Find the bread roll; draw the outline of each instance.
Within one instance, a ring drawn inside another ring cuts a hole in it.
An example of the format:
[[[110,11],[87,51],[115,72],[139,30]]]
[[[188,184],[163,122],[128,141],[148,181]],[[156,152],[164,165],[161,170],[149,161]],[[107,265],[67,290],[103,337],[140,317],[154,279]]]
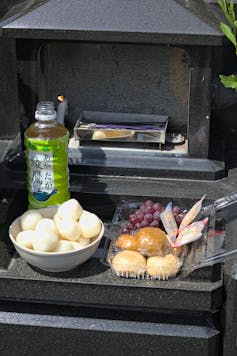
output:
[[[158,256],[153,256],[148,258],[147,261],[147,274],[153,277],[155,277],[161,279],[168,279],[168,277],[175,276],[179,270],[182,264],[179,258],[171,254],[169,254],[164,257]]]
[[[22,230],[34,230],[38,222],[43,218],[41,214],[36,210],[32,210],[34,209],[30,210],[29,210],[22,214],[20,218],[20,222],[21,224]]]
[[[44,233],[40,232],[35,232],[32,239],[32,243],[34,250],[41,252],[52,252],[56,247],[58,243],[58,236],[51,230],[45,230]]]
[[[116,242],[116,247],[123,250],[134,250],[134,252],[137,248],[137,238],[134,236],[127,234],[121,234],[118,238]]]
[[[136,235],[137,243],[137,250],[146,256],[162,255],[166,255],[168,247],[168,243],[165,232],[158,228],[154,227],[146,227],[139,229]]]
[[[70,219],[78,221],[82,213],[83,209],[79,203],[76,199],[71,199],[61,204],[58,208],[57,215],[58,213],[59,218],[64,219]]]
[[[118,253],[113,257],[112,262],[112,267],[118,275],[136,277],[144,274],[146,270],[146,260],[144,256],[138,252],[129,250],[125,250]]]
[[[81,230],[80,226],[78,222],[74,220],[67,220],[63,219],[58,221],[56,226],[58,230],[60,237],[61,238],[72,241],[74,241],[78,240],[81,235]]]
[[[83,211],[79,220],[79,224],[81,229],[82,236],[85,238],[89,239],[99,235],[99,234],[101,230],[101,224],[99,219],[94,213],[86,212],[88,211]]]
[[[35,232],[32,230],[24,230],[26,231],[21,231],[16,237],[16,242],[20,244],[22,246],[26,248],[32,249],[33,248],[32,243],[32,239]]]

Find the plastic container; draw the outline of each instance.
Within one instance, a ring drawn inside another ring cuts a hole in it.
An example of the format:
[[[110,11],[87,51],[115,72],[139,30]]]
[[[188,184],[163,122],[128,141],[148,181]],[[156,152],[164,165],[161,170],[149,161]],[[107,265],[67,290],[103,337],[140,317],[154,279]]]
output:
[[[185,278],[194,271],[201,268],[228,261],[237,257],[237,249],[231,249],[225,241],[225,225],[237,218],[237,192],[221,198],[208,205],[204,202],[204,206],[194,220],[196,221],[208,218],[208,221],[203,230],[200,238],[183,246],[181,250],[177,249],[173,250],[171,249],[166,251],[166,257],[170,253],[179,257],[181,265],[178,270],[174,273],[172,268],[166,268],[166,272],[161,273],[155,277],[148,273],[147,267],[138,273],[134,273],[134,269],[126,272],[119,268],[115,269],[112,262],[115,256],[119,254],[122,250],[116,243],[118,238],[121,234],[123,229],[128,223],[128,218],[130,214],[137,210],[141,203],[131,203],[125,202],[117,207],[114,214],[106,244],[106,252],[104,258],[105,262],[110,265],[113,272],[120,277],[133,278],[160,279],[167,279],[171,277],[180,278]],[[146,255],[145,258],[147,259],[150,257]],[[183,208],[186,209],[185,205]]]
[[[114,274],[120,277],[143,279],[152,279],[165,280],[179,276],[186,258],[187,248],[186,246],[178,249],[173,249],[168,240],[164,231],[162,224],[160,223],[159,227],[145,227],[137,230],[137,232],[130,232],[131,236],[128,234],[123,234],[129,222],[128,219],[129,215],[135,212],[140,207],[141,203],[123,203],[116,208],[110,228],[106,245],[107,250],[105,260],[110,266]],[[148,241],[144,241],[141,231],[146,233],[148,232],[151,237]],[[153,231],[155,236],[159,235],[158,242],[154,242],[152,235]]]
[[[68,148],[69,134],[67,129],[61,124],[57,122],[56,110],[55,112],[53,102],[39,102],[35,114],[36,122],[29,127],[25,132],[26,159],[27,163],[27,181],[29,208],[37,209],[60,204],[69,199],[69,189],[68,158]]]

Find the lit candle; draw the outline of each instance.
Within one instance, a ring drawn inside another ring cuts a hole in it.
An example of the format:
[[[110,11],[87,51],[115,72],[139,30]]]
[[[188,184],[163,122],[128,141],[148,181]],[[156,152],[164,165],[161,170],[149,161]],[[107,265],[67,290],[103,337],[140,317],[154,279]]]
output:
[[[57,121],[62,124],[64,124],[64,120],[66,113],[67,115],[68,103],[67,99],[63,96],[58,96],[57,98],[59,102],[57,108]]]

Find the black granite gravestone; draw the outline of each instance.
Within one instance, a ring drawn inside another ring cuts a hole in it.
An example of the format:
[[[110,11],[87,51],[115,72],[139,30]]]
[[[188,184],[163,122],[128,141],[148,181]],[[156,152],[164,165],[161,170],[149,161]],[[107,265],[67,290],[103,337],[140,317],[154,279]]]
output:
[[[0,22],[0,53],[6,53],[5,59],[0,57],[2,78],[0,88],[4,99],[0,101],[1,143],[0,187],[23,212],[26,202],[26,190],[23,145],[19,137],[32,120],[36,101],[43,99],[56,100],[58,94],[66,95],[69,103],[68,127],[72,129],[82,110],[165,115],[170,116],[169,129],[184,135],[187,143],[182,151],[159,150],[156,146],[142,147],[114,144],[81,146],[78,151],[78,162],[70,166],[71,194],[78,198],[84,207],[97,213],[109,226],[115,206],[123,200],[130,201],[152,198],[164,201],[173,200],[188,207],[205,193],[211,202],[236,190],[236,170],[226,171],[224,162],[209,158],[211,108],[211,88],[221,66],[223,37],[219,29],[220,13],[206,1],[159,0],[140,1],[94,0],[37,0],[20,2],[16,0],[10,10],[6,11],[6,2],[2,3],[2,18]],[[217,272],[211,268],[184,280],[144,281],[116,278],[100,260],[103,250],[103,242],[96,255],[82,266],[68,273],[57,274],[45,273],[28,265],[11,249],[9,264],[0,266],[0,354],[5,355],[26,354],[38,355],[46,352],[52,355],[78,354],[89,355],[169,355],[223,355],[223,338],[225,356],[232,355],[228,350],[237,350],[234,342],[235,334],[225,335],[225,327],[231,325],[224,320],[226,287],[221,265]],[[233,242],[235,235],[234,222],[226,227],[226,238]],[[13,220],[15,212],[9,205],[8,217]],[[236,284],[227,294],[227,303],[230,299]],[[4,103],[11,107],[9,111],[4,111]]]

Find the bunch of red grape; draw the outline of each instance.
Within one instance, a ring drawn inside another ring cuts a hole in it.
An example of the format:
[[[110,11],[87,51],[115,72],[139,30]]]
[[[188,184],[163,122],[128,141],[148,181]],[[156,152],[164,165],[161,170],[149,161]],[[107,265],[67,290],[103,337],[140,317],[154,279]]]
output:
[[[137,209],[128,216],[129,223],[121,230],[125,234],[131,234],[141,228],[146,227],[158,227],[164,229],[160,218],[160,214],[165,210],[165,206],[158,202],[154,202],[151,200],[147,200],[140,205]],[[179,206],[173,206],[173,214],[177,224],[179,226],[185,214],[184,213]]]

